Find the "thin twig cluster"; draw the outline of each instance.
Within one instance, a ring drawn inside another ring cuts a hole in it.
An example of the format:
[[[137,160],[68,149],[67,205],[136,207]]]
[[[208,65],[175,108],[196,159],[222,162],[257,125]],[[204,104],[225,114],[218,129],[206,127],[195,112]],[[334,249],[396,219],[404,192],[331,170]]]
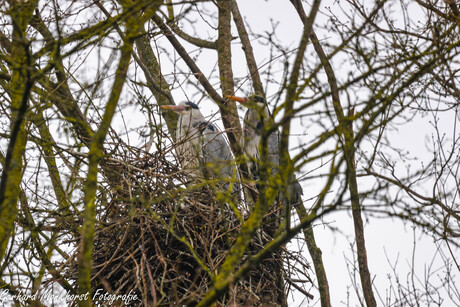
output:
[[[115,294],[136,294],[139,299],[135,304],[140,305],[193,305],[204,297],[239,232],[242,222],[226,203],[224,198],[215,196],[218,191],[207,183],[191,177],[159,152],[139,158],[141,153],[137,152],[131,160],[126,157],[112,158],[103,162],[119,173],[120,182],[117,189],[111,187],[101,193],[93,257],[93,289]],[[219,302],[223,305],[233,304],[260,305],[260,297],[267,297],[267,293],[276,293],[272,287],[278,283],[273,283],[275,262],[296,263],[300,260],[292,253],[277,252],[252,271],[247,278],[236,285]],[[261,250],[272,239],[265,233],[258,233],[250,247],[247,257]],[[76,281],[79,263],[75,258],[68,266],[68,274]],[[290,282],[289,273],[292,269],[291,265],[286,265],[286,282]],[[306,261],[302,259],[304,268],[308,268]],[[138,151],[130,148],[129,152]],[[281,280],[280,286],[284,286]]]

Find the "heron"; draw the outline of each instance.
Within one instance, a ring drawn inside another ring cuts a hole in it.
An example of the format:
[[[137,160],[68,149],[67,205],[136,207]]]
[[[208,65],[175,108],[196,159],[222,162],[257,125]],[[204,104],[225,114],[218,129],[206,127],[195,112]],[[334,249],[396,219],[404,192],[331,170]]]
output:
[[[226,96],[227,98],[240,103],[247,108],[244,118],[243,129],[243,134],[241,143],[243,152],[248,161],[248,167],[249,175],[255,180],[259,179],[258,171],[260,158],[260,144],[264,127],[274,126],[274,120],[269,111],[265,98],[258,95],[252,95],[247,97]],[[280,164],[279,145],[279,132],[277,128],[276,130],[269,134],[267,142],[268,156],[269,167],[274,175],[278,172]],[[287,204],[289,209],[300,202],[303,191],[301,186],[293,173],[288,177],[288,196],[282,196]]]
[[[179,115],[177,123],[176,134],[176,151],[181,160],[182,167],[194,176],[204,176],[210,178],[224,179],[235,178],[236,176],[234,160],[231,151],[222,134],[215,125],[206,120],[195,103],[186,100],[178,105],[162,105],[161,108],[173,111]]]

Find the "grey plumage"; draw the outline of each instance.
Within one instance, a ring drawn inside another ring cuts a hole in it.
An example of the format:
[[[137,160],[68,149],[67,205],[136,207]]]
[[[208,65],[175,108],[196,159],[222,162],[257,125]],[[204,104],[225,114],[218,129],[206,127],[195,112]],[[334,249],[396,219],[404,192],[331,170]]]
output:
[[[176,152],[181,161],[182,168],[194,176],[203,176],[213,178],[219,178],[227,180],[235,177],[235,166],[231,151],[222,134],[215,125],[206,120],[195,103],[191,102],[183,102],[176,106],[162,106],[162,108],[174,111],[179,115],[176,131]]]
[[[248,108],[244,117],[242,144],[242,148],[245,155],[248,159],[249,173],[254,180],[258,180],[258,163],[260,159],[259,147],[261,142],[262,130],[265,125],[270,125],[274,124],[273,119],[269,111],[268,107],[264,98],[260,96],[254,95],[246,98],[231,96],[226,97],[239,102]],[[269,161],[267,161],[273,173],[278,172],[280,160],[279,151],[279,132],[277,129],[268,136],[267,145]],[[293,172],[288,179],[288,196],[284,196],[287,203],[292,206],[302,201],[301,196],[304,194],[301,186],[296,178]]]

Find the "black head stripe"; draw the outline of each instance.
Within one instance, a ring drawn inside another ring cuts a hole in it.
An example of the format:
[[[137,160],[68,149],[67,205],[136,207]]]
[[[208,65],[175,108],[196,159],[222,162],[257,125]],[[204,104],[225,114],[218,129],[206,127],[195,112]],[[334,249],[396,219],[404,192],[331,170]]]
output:
[[[184,103],[186,104],[185,105],[189,106],[194,109],[199,109],[197,105],[195,103],[188,101]]]
[[[216,130],[215,128],[212,124],[208,124],[207,122],[201,122],[198,126],[198,128],[200,132],[201,133],[202,133],[207,129],[208,129],[213,132],[217,131]]]
[[[254,101],[258,103],[265,103],[265,101],[264,97],[257,95],[254,96]]]

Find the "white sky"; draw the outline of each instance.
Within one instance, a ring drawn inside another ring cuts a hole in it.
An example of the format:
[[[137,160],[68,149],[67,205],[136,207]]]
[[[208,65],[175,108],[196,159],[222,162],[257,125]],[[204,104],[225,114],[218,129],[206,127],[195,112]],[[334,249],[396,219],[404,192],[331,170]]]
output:
[[[437,252],[438,247],[432,238],[421,235],[420,231],[414,231],[410,225],[405,225],[396,219],[373,219],[365,220],[365,231],[370,271],[379,293],[376,297],[378,305],[386,305],[385,301],[392,282],[394,288],[395,276],[391,267],[394,266],[404,286],[411,270],[413,261],[416,275],[423,280],[424,276],[429,272],[440,269],[438,283],[442,283],[442,273],[444,264],[440,256]],[[349,288],[351,284],[345,258],[352,260],[351,245],[354,239],[352,218],[349,213],[339,212],[326,217],[324,221],[341,230],[344,234],[332,233],[330,229],[320,225],[315,228],[316,241],[323,252],[323,259],[329,282],[331,297],[333,306],[360,306],[359,302],[353,288]],[[260,33],[270,28],[272,20],[279,22],[277,32],[284,44],[295,47],[301,34],[301,24],[293,8],[288,1],[274,1],[252,0],[250,1],[238,1],[241,13],[249,23],[253,32]],[[421,160],[427,161],[433,157],[426,149],[426,140],[431,134],[427,118],[418,117],[394,135],[395,146],[406,149]],[[311,302],[303,301],[303,296],[297,293],[294,298],[290,297],[290,306],[318,306],[319,293],[315,292],[315,300]],[[328,7],[335,13],[340,14],[337,5],[338,1],[322,1],[321,11]],[[258,60],[268,58],[261,46],[256,46],[255,53]],[[445,119],[443,130],[449,132],[455,119],[451,117]],[[234,59],[234,66],[236,70],[244,70],[244,59]],[[411,9],[411,18],[423,20],[423,15],[417,16],[421,12]],[[307,198],[311,196],[308,182],[302,184]],[[325,21],[324,14],[318,14],[317,24]],[[318,37],[328,39],[328,33],[319,32]],[[451,303],[446,302],[441,306],[455,306]],[[460,285],[459,275],[457,271],[457,285]],[[412,258],[415,247],[415,258]],[[447,294],[443,293],[445,297],[448,302]],[[423,285],[416,283],[418,287]]]
[[[436,270],[437,276],[432,281],[441,285],[444,262],[437,251],[439,246],[429,237],[396,219],[380,219],[364,217],[366,242],[370,270],[376,290],[377,305],[385,305],[388,297],[395,297],[388,292],[395,284],[396,277],[391,266],[394,266],[401,283],[406,286],[413,264],[415,273],[422,281],[426,273]],[[315,230],[317,244],[322,249],[324,263],[329,282],[331,297],[333,306],[360,306],[359,300],[351,285],[350,276],[347,266],[347,261],[352,261],[353,255],[351,248],[354,241],[354,233],[351,215],[346,212],[337,212],[327,216],[322,222],[340,230],[340,232],[334,232],[319,223]],[[238,2],[241,12],[253,33],[263,33],[271,29],[273,23],[277,24],[277,37],[283,45],[292,49],[296,48],[302,32],[302,25],[292,5],[287,1],[246,0]],[[393,145],[409,152],[420,159],[414,163],[429,161],[432,157],[426,148],[426,140],[432,138],[428,118],[417,117],[405,126],[394,132]],[[235,79],[248,76],[246,62],[238,41],[233,43],[232,58]],[[205,75],[216,75],[217,59],[214,51],[200,50],[201,54],[198,61],[198,65]],[[289,297],[290,306],[319,306],[319,293],[315,290],[310,291],[316,296],[313,301],[304,300],[304,296],[297,292]],[[176,101],[189,100],[196,101],[201,98],[195,94],[196,88],[190,89],[190,84],[174,90],[173,95]],[[327,19],[323,13],[327,8],[340,16],[338,4],[345,5],[342,1],[323,1],[315,24],[325,23]],[[257,62],[261,66],[269,60],[269,49],[255,41],[253,45]],[[208,97],[200,101],[200,108],[205,116],[218,113],[218,108]],[[303,182],[304,198],[311,198],[320,187],[313,182]],[[162,54],[160,59],[164,73],[173,73],[173,65],[168,61],[169,54]],[[251,91],[250,82],[241,82],[236,85],[242,88],[235,93],[242,96]],[[299,123],[291,130],[305,134],[306,138],[315,136],[313,131],[306,131]],[[320,38],[333,44],[337,43],[331,33],[320,32],[317,33]],[[411,9],[411,19],[423,20],[424,16],[419,11]],[[444,131],[450,131],[454,119],[450,118],[444,121]],[[168,53],[175,53],[165,39],[158,44],[166,49]],[[267,96],[275,94],[278,88],[272,86],[267,89]],[[178,76],[179,80],[187,78],[198,85],[198,83],[193,76]],[[295,148],[300,137],[292,137],[292,147]],[[137,119],[127,116],[126,121],[135,123]],[[205,33],[199,32],[201,38],[208,38]],[[456,272],[458,286],[460,286],[459,274]],[[189,33],[194,31],[185,27],[184,31]],[[365,179],[359,179],[362,187],[365,183]],[[455,306],[445,302],[442,306]],[[281,82],[282,76],[280,72],[277,76]],[[220,90],[218,84],[214,84],[216,89]],[[216,35],[211,30],[208,35]],[[416,286],[420,287],[423,285],[416,282]],[[305,256],[309,257],[305,247]],[[447,294],[441,294],[448,299]],[[297,246],[294,242],[292,248]]]
[[[414,263],[414,271],[422,280],[429,270],[440,270],[436,272],[440,279],[444,270],[437,244],[430,237],[421,235],[419,231],[414,232],[411,226],[402,224],[398,219],[371,219],[365,221],[366,243],[370,270],[382,301],[376,297],[379,306],[384,305],[390,285],[389,277],[394,286],[395,277],[390,266],[394,264],[404,286]],[[348,212],[337,212],[325,217],[324,223],[340,229],[341,233],[334,232],[319,223],[314,229],[318,246],[322,249],[325,268],[328,277],[333,306],[360,306],[359,301],[351,285],[346,259],[353,260],[351,248],[354,236],[352,218]],[[292,49],[296,48],[302,32],[302,25],[294,9],[288,0],[281,1],[269,0],[238,0],[240,10],[253,33],[263,33],[271,28],[273,23],[277,23],[277,38],[285,45]],[[432,158],[426,148],[426,140],[432,138],[428,118],[418,117],[394,134],[394,146],[405,149],[415,156],[419,157],[419,161],[428,161]],[[233,65],[235,78],[247,76],[247,66],[239,44],[235,42],[233,50]],[[204,50],[198,64],[206,76],[215,70],[217,59],[213,51]],[[305,302],[302,295],[296,291],[290,298],[290,306],[318,306],[319,293],[315,290],[311,290],[316,300]],[[267,47],[254,42],[255,53],[258,64],[262,65],[270,58]],[[200,108],[205,115],[215,114],[219,108],[207,98],[200,102]],[[312,182],[303,182],[304,198],[311,198],[320,187]],[[177,89],[172,92],[176,102],[188,99],[196,101],[199,97],[188,97],[184,94],[189,89],[185,85],[183,89]],[[345,1],[322,1],[321,11],[330,8],[332,12],[339,14],[338,4]],[[173,72],[173,68],[166,55],[161,55],[160,59],[164,72]],[[452,123],[457,119],[450,117],[441,122],[443,131],[449,133],[452,128]],[[237,85],[242,87],[236,94],[242,95],[251,91],[249,82],[243,82]],[[124,114],[127,126],[137,126],[139,118]],[[299,125],[292,130],[307,134],[306,138],[314,136],[312,131],[303,131],[303,127]],[[123,131],[123,127],[118,118],[112,123],[116,130]],[[326,40],[333,40],[329,33],[318,32],[318,36]],[[424,19],[419,11],[411,11],[411,18]],[[320,12],[315,23],[320,24],[326,21],[325,16]],[[267,96],[277,93],[277,87],[268,87]],[[173,52],[168,42],[162,41],[160,45]],[[459,273],[456,271],[456,284],[460,287]],[[293,147],[295,147],[299,137],[292,137]],[[416,242],[415,249],[415,258],[413,258],[414,238]],[[441,306],[454,306],[454,303],[446,303]],[[279,82],[283,76],[278,74]],[[194,77],[189,78],[195,83]],[[214,87],[219,90],[218,85]],[[308,253],[305,248],[306,257]]]

